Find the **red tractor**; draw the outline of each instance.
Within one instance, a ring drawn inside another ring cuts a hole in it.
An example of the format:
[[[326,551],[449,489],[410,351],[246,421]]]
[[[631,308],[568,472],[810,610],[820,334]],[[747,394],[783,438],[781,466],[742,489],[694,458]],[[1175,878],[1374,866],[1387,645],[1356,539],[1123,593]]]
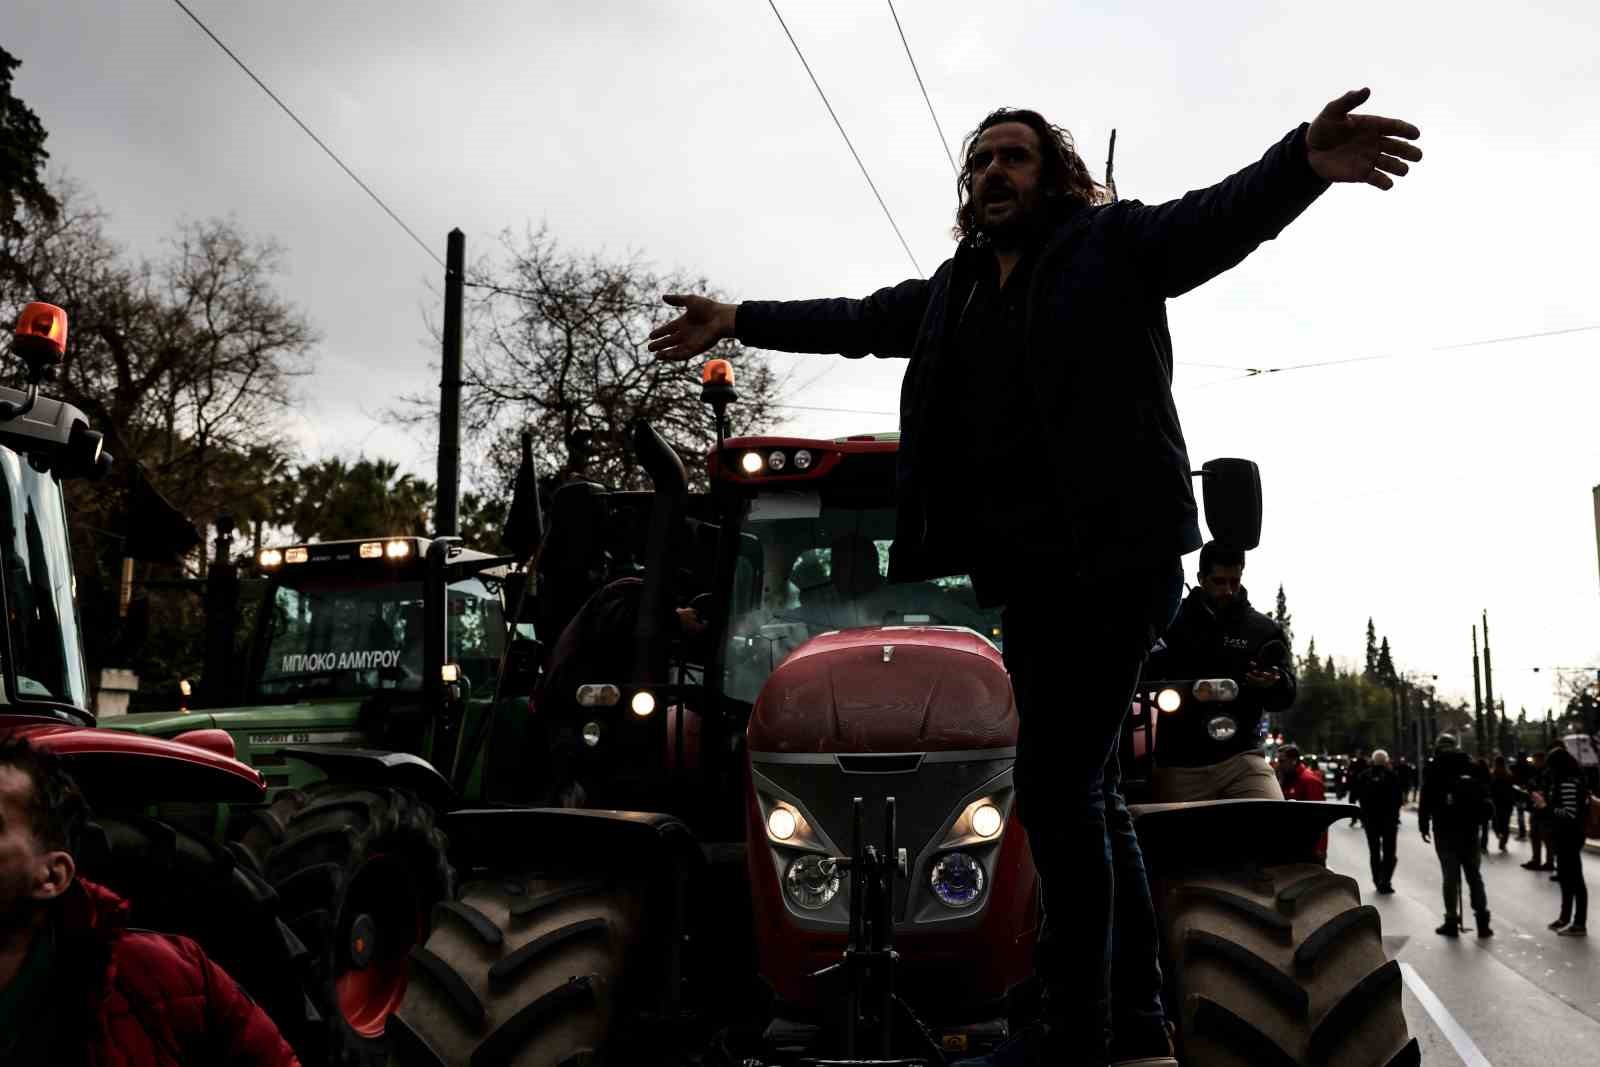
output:
[[[270,1011],[286,1035],[309,1054],[313,1017],[303,990],[303,948],[278,917],[276,897],[269,885],[227,850],[145,813],[156,805],[260,804],[266,792],[261,774],[234,758],[233,742],[226,732],[199,728],[166,740],[95,729],[82,644],[63,483],[104,476],[112,462],[81,410],[38,393],[39,382],[62,360],[67,336],[67,314],[53,305],[33,302],[22,313],[13,347],[27,368],[27,390],[0,387],[0,512],[0,593],[5,609],[0,619],[0,737],[21,739],[60,757],[96,813],[76,851],[81,873],[116,890],[131,903],[133,924],[194,937]]]
[[[1031,958],[1040,898],[1025,834],[1012,813],[1017,714],[998,648],[1004,640],[998,612],[980,608],[967,578],[889,585],[882,576],[893,529],[896,436],[724,439],[708,456],[711,493],[691,496],[679,457],[642,424],[633,441],[655,493],[615,494],[580,483],[557,492],[535,582],[542,636],[560,633],[544,664],[524,737],[489,746],[533,799],[573,806],[455,811],[445,821],[464,891],[440,910],[388,1033],[401,1064],[945,1064],[1006,1047],[1036,1010]],[[1261,802],[1147,808],[1140,821],[1167,921],[1173,1007],[1188,1064],[1323,1063],[1384,1067],[1415,1061],[1371,909],[1348,908],[1353,883],[1307,863],[1318,836],[1346,807]],[[1208,464],[1208,515],[1213,531],[1259,525],[1259,486],[1252,464]],[[705,389],[718,414],[733,392],[725,364],[710,365]]]

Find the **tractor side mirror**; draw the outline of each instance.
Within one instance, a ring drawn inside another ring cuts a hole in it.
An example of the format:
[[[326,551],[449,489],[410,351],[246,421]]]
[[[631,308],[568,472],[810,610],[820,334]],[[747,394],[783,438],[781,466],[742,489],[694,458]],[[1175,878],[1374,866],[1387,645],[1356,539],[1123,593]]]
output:
[[[1235,458],[1222,458],[1207,461],[1196,475],[1201,477],[1205,519],[1212,539],[1232,548],[1243,551],[1252,550],[1259,546],[1262,520],[1262,491],[1259,468],[1253,461]]]

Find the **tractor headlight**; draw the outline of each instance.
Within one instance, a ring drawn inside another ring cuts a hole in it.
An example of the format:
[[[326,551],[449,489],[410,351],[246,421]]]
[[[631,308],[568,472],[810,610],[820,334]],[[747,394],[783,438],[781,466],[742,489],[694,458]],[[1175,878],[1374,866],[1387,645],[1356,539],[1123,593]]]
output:
[[[259,555],[258,558],[259,565],[264,568],[274,568],[283,563],[283,554],[281,550],[274,548],[264,549]]]
[[[586,747],[596,747],[601,740],[602,732],[601,724],[593,720],[584,724],[582,731],[582,740]]]
[[[774,472],[780,472],[785,468],[787,460],[785,453],[781,451],[775,451],[770,454],[767,464],[768,469]]]
[[[754,475],[760,472],[764,465],[763,457],[757,452],[752,451],[744,454],[741,458],[741,467],[746,474]]]
[[[402,559],[408,557],[411,552],[411,544],[403,540],[390,540],[384,546],[385,553],[389,559]]]
[[[1178,710],[1182,702],[1182,697],[1178,690],[1170,688],[1162,689],[1157,695],[1156,700],[1157,707],[1162,711],[1170,713]]]
[[[775,806],[768,815],[767,822],[767,829],[770,836],[774,839],[781,842],[789,841],[794,835],[798,827],[798,822],[794,813],[791,809],[783,806]]]
[[[931,888],[942,904],[954,909],[968,908],[981,899],[986,884],[982,867],[972,856],[962,852],[952,852],[941,856],[934,864],[930,873]]]
[[[809,450],[801,449],[794,453],[794,465],[797,470],[802,471],[809,469],[812,464],[813,458],[812,454]]]
[[[998,834],[1003,826],[1003,817],[999,809],[993,803],[982,803],[972,811],[971,824],[973,832],[983,838],[993,838]]]
[[[826,907],[835,897],[841,885],[836,863],[830,858],[815,854],[805,854],[790,863],[784,878],[784,886],[787,897],[799,908],[814,911]]]
[[[633,696],[629,705],[634,715],[640,718],[648,718],[656,708],[656,701],[654,695],[648,690],[639,690]]]

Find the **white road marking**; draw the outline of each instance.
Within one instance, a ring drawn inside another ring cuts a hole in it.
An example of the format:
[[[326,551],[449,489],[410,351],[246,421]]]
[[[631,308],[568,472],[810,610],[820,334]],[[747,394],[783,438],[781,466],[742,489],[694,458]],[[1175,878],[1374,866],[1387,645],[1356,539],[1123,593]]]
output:
[[[1471,1038],[1425,982],[1411,964],[1402,961],[1399,966],[1404,981],[1453,1047],[1466,1067],[1493,1067]]]

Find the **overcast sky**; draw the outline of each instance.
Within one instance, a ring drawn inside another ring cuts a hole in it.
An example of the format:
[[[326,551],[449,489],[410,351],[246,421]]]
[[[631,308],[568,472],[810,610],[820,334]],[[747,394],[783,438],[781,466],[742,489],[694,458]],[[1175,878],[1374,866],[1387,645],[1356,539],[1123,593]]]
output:
[[[1393,642],[1398,665],[1471,698],[1470,626],[1490,611],[1498,695],[1539,715],[1551,702],[1548,666],[1600,664],[1597,555],[1590,488],[1600,477],[1598,331],[1441,351],[1444,345],[1599,325],[1594,260],[1600,241],[1600,19],[1591,0],[1516,3],[1347,0],[1339,4],[898,0],[900,18],[945,133],[953,143],[995,105],[1032,106],[1073,131],[1096,173],[1115,128],[1120,193],[1155,203],[1230,174],[1346,88],[1373,87],[1367,110],[1420,125],[1426,159],[1391,192],[1338,186],[1242,266],[1168,306],[1178,361],[1177,396],[1193,459],[1242,454],[1261,463],[1267,499],[1264,542],[1245,572],[1259,607],[1286,586],[1300,652],[1313,635],[1320,650],[1359,660],[1367,617]],[[860,295],[914,273],[765,0],[382,0],[189,0],[190,6],[442,256],[446,231],[463,228],[470,258],[491,251],[498,232],[545,222],[572,249],[642,253],[660,267],[699,271],[736,298]],[[282,292],[305,310],[323,336],[297,428],[309,456],[386,454],[432,477],[426,446],[380,421],[398,394],[437,388],[427,327],[442,272],[168,0],[9,0],[0,11],[0,43],[24,61],[14,87],[48,128],[52,166],[83,183],[110,213],[116,238],[151,253],[182,217],[228,216],[286,248]],[[869,0],[780,0],[779,7],[925,272],[952,252],[953,178],[885,3]],[[796,356],[796,405],[893,412],[903,364]],[[894,416],[794,411],[788,431],[819,436],[893,428]],[[1191,365],[1284,367],[1360,356],[1391,358],[1256,377]],[[1049,454],[1040,463],[1093,460]]]

